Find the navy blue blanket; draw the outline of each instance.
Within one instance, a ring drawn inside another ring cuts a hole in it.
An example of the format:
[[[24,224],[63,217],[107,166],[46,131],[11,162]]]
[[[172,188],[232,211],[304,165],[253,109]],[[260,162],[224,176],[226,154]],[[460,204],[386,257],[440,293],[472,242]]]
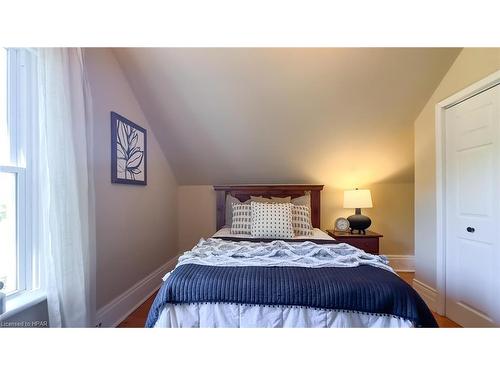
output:
[[[145,327],[153,327],[157,320],[165,304],[192,303],[230,303],[264,305],[289,305],[397,316],[412,321],[416,327],[438,327],[434,317],[419,295],[405,282],[396,275],[388,271],[370,266],[362,266],[350,268],[258,267],[223,267],[187,264],[175,269],[161,287],[152,306]]]

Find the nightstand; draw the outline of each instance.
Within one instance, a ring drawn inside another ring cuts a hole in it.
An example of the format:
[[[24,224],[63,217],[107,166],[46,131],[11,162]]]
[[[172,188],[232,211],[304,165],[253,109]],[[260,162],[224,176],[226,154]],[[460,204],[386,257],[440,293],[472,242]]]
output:
[[[379,238],[383,237],[383,235],[370,231],[366,230],[366,234],[361,234],[346,232],[331,230],[327,230],[328,234],[335,239],[340,242],[346,243],[350,245],[358,248],[370,253],[375,254],[379,254]]]

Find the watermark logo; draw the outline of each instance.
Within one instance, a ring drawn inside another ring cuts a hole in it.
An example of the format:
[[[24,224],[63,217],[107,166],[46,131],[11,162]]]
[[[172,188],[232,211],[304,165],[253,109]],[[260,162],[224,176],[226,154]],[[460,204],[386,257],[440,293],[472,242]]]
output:
[[[44,328],[48,327],[48,321],[46,320],[35,320],[33,321],[0,321],[0,328]]]

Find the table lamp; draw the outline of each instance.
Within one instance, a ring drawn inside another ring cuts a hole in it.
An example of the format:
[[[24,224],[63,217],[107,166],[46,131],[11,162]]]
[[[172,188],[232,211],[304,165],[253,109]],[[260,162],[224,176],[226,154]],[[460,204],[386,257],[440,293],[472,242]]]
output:
[[[347,219],[350,224],[350,230],[352,234],[355,229],[360,233],[366,234],[365,230],[371,225],[371,219],[366,216],[361,214],[361,208],[371,208],[373,207],[370,190],[366,189],[362,189],[360,190],[356,188],[355,190],[350,190],[344,191],[344,208],[355,208],[355,214],[348,217]]]

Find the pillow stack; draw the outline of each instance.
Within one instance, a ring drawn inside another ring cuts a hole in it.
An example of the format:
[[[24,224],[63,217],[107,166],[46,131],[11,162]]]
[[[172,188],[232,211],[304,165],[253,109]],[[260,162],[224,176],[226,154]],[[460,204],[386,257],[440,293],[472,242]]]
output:
[[[247,235],[258,238],[265,238],[288,239],[297,236],[311,236],[313,233],[310,214],[310,205],[302,205],[309,202],[304,199],[300,200],[301,205],[296,203],[289,197],[281,198],[271,197],[273,198],[254,197],[252,196],[250,200],[243,203],[237,203],[231,202],[232,215],[231,228],[231,233]]]

